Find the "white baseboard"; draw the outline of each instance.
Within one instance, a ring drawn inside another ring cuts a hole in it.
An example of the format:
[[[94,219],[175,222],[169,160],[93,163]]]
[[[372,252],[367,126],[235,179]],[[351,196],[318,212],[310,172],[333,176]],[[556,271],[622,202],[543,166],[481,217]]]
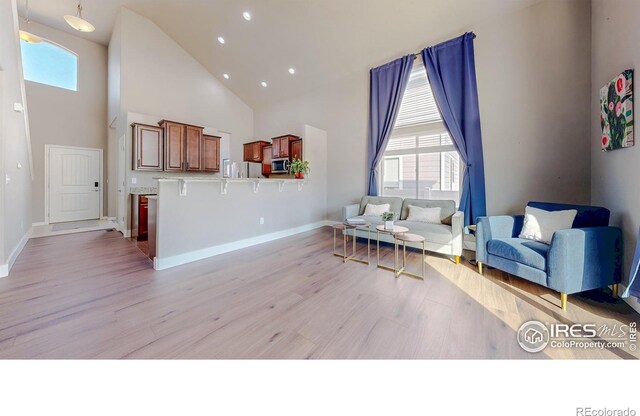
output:
[[[19,242],[9,256],[6,264],[0,265],[0,278],[8,276],[9,273],[18,256],[24,248],[30,237],[32,228],[30,228],[23,236]]]
[[[154,258],[154,269],[158,270],[162,270],[207,258],[260,244],[297,234],[333,224],[335,222],[326,220],[288,229],[245,239],[210,247],[177,255],[164,258]]]

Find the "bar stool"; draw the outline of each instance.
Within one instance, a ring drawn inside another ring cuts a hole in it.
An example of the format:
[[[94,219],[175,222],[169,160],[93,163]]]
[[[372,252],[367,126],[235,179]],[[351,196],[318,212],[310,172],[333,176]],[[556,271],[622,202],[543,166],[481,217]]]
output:
[[[403,256],[402,267],[394,272],[396,278],[403,274],[417,279],[424,280],[425,272],[425,238],[419,235],[408,233],[403,233],[395,235],[395,237],[397,240],[402,242],[403,250]],[[422,243],[422,276],[406,271],[406,242],[415,243]]]

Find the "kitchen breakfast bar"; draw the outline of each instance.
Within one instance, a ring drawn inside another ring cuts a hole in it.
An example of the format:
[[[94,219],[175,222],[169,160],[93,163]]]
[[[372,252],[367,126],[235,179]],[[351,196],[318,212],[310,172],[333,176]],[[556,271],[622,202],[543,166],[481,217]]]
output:
[[[317,228],[327,224],[326,175],[314,175],[312,179],[257,179],[196,177],[192,176],[178,177],[157,177],[157,197],[149,199],[149,254],[153,260],[155,269],[160,270]]]

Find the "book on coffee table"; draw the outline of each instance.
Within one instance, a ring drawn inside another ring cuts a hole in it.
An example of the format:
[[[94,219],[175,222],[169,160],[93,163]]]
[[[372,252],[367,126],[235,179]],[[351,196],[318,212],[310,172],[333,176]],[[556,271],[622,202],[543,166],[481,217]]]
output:
[[[366,221],[364,219],[358,218],[349,218],[351,219],[347,219],[347,223],[351,225],[362,225],[366,224]]]

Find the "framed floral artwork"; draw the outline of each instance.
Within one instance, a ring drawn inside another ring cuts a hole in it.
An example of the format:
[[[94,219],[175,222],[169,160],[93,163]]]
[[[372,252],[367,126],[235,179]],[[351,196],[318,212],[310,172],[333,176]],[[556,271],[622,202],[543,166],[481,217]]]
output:
[[[624,71],[619,75],[600,89],[600,122],[602,131],[601,142],[603,152],[634,146],[633,127],[633,70],[629,69]]]

